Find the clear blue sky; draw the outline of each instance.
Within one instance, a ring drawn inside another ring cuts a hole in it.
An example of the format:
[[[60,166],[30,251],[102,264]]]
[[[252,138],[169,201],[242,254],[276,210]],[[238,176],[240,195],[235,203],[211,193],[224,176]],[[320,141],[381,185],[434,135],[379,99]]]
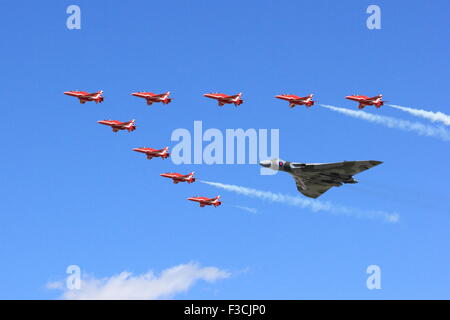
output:
[[[159,271],[178,264],[193,261],[231,271],[232,276],[212,284],[199,282],[179,298],[250,299],[356,298],[361,299],[422,298],[450,298],[449,207],[449,143],[376,125],[329,111],[321,107],[288,109],[287,103],[273,98],[280,93],[316,94],[318,102],[355,109],[356,104],[342,98],[354,93],[374,95],[381,93],[394,104],[449,113],[448,70],[450,44],[448,40],[449,1],[65,1],[2,1],[1,85],[2,135],[0,226],[0,298],[57,299],[59,292],[45,289],[46,282],[63,279],[67,265],[75,264],[98,277],[107,277],[125,270],[140,274],[150,270]],[[385,163],[358,176],[360,184],[331,189],[322,199],[358,208],[399,212],[400,222],[392,225],[382,221],[331,215],[262,201],[223,191],[201,183],[175,185],[159,176],[159,172],[195,170],[202,179],[297,195],[293,179],[286,175],[260,176],[258,165],[173,165],[171,161],[147,160],[130,149],[142,146],[172,146],[170,135],[175,128],[192,129],[194,120],[202,120],[205,128],[280,128],[281,158],[299,162],[326,162],[374,159]],[[212,91],[243,92],[244,105],[220,108],[201,94]],[[159,104],[147,108],[145,102],[128,94],[140,90],[173,92],[173,102],[166,107]],[[61,93],[76,89],[90,91],[105,90],[104,104],[81,104]],[[137,119],[136,132],[115,134],[95,121],[109,118],[121,120]],[[382,290],[367,290],[365,268],[374,263],[382,268]],[[382,30],[366,29],[366,7],[372,3],[382,7]],[[221,208],[201,208],[185,199],[194,195],[223,195]],[[82,9],[82,30],[66,29],[66,7],[77,3]],[[426,122],[385,106],[368,112]],[[235,204],[258,209],[257,215],[235,208]]]

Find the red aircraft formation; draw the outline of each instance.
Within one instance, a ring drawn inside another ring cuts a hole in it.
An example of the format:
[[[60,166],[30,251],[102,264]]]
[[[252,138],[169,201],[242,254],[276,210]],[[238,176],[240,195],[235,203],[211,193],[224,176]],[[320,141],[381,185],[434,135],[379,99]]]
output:
[[[117,132],[121,130],[126,130],[129,132],[136,130],[135,122],[134,118],[133,120],[125,122],[123,122],[116,120],[104,120],[98,121],[98,123],[112,127],[112,131],[115,132]]]
[[[241,99],[242,93],[239,93],[235,95],[228,95],[221,93],[208,93],[203,95],[206,97],[211,98],[217,100],[219,106],[222,106],[226,104],[232,104],[232,103],[236,106],[237,106],[241,105],[244,101]]]
[[[222,204],[220,200],[219,202],[220,197],[219,195],[214,198],[198,197],[192,197],[187,199],[191,201],[198,202],[200,205],[200,207],[203,207],[207,205],[211,205],[215,207],[219,206]]]
[[[166,173],[160,174],[160,176],[172,179],[174,184],[176,184],[180,182],[188,182],[188,184],[192,183],[196,181],[194,177],[194,172],[191,172],[190,174],[184,175],[177,173]]]
[[[380,107],[385,104],[383,103],[388,101],[382,101],[382,93],[378,95],[373,97],[370,97],[362,95],[353,95],[347,96],[344,98],[354,101],[359,102],[358,109],[362,109],[366,106],[373,105],[377,108],[381,108]]]
[[[308,96],[304,97],[300,97],[296,95],[290,94],[282,94],[284,95],[279,95],[275,96],[276,98],[284,100],[289,102],[289,107],[293,108],[297,105],[304,105],[307,107],[311,107],[316,102],[312,100],[313,94],[309,94]]]
[[[308,108],[314,105],[313,93],[303,97],[292,94],[281,94],[274,97],[289,102],[289,107],[292,108],[298,105],[300,106],[304,105]],[[146,100],[147,105],[160,102],[165,105],[169,104],[172,100],[169,96],[170,92],[168,91],[164,93],[158,94],[150,92],[140,92],[130,93],[132,95]],[[203,96],[217,100],[219,106],[223,106],[226,104],[233,104],[237,106],[241,105],[244,101],[242,99],[242,93],[231,95],[220,93],[208,93]],[[346,96],[345,98],[359,103],[358,108],[362,109],[366,106],[372,105],[379,109],[386,101],[382,101],[382,95],[372,97],[361,95],[354,95]],[[94,93],[90,93],[83,91],[66,91],[64,94],[78,98],[80,103],[84,104],[89,101],[95,101],[95,103],[100,103],[104,101],[103,90]],[[102,120],[97,122],[111,127],[113,132],[117,132],[123,130],[130,132],[136,130],[135,120],[123,122],[116,120]],[[170,157],[169,148],[157,149],[144,147],[142,148],[134,148],[133,151],[144,153],[149,160],[158,157],[165,159]],[[160,176],[172,179],[174,184],[181,182],[186,182],[190,184],[196,181],[194,177],[194,172],[185,175],[178,173],[162,173]],[[214,198],[196,197],[187,198],[191,201],[198,202],[201,208],[208,205],[216,207],[221,205],[220,196]]]
[[[292,94],[283,94],[274,96],[277,98],[289,102],[289,107],[292,108],[298,105],[303,105],[309,108],[314,105],[313,93],[303,97]],[[242,92],[234,95],[229,95],[222,93],[207,93],[202,96],[217,100],[219,106],[223,106],[226,104],[233,104],[237,106],[241,105],[244,101],[242,98]],[[382,94],[373,97],[369,97],[364,95],[350,95],[345,97],[346,99],[358,102],[359,103],[358,108],[362,109],[366,106],[372,105],[379,109],[386,101],[382,100]],[[170,93],[168,90],[166,93],[157,94],[150,92],[140,92],[130,93],[134,96],[146,99],[147,105],[160,102],[166,105],[170,103],[173,99],[169,98]],[[100,103],[104,100],[102,90],[95,93],[90,93],[82,91],[70,91],[64,92],[64,94],[75,97],[77,97],[82,104],[88,101],[95,101],[96,103]]]
[[[78,98],[81,104],[83,104],[88,101],[95,101],[96,103],[100,103],[104,100],[103,95],[102,97],[103,91],[101,90],[95,93],[90,93],[83,91],[68,91],[64,92],[64,94]]]
[[[167,147],[164,148],[159,150],[151,148],[144,147],[142,148],[134,148],[133,151],[134,151],[146,154],[148,160],[150,160],[155,157],[160,157],[163,159],[164,159],[168,158],[170,154],[169,152],[169,148]]]
[[[152,105],[152,103],[161,102],[166,105],[171,102],[172,98],[169,98],[170,92],[168,92],[161,94],[155,94],[151,92],[135,92],[137,93],[132,93],[131,95],[142,98],[146,99],[147,103],[147,105]]]

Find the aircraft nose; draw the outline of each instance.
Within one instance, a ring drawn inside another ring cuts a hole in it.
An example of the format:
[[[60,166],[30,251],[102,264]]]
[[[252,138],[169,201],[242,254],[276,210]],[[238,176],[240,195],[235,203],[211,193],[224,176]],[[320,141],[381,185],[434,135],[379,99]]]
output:
[[[264,160],[258,163],[260,164],[260,165],[264,167],[269,168],[271,167],[271,161],[269,160]]]

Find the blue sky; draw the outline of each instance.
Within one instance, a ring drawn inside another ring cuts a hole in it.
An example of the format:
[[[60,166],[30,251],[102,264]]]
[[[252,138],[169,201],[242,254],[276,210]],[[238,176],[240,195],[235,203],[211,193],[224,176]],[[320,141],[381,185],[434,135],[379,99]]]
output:
[[[65,279],[66,266],[74,264],[98,278],[108,277],[126,270],[140,275],[152,269],[156,272],[191,261],[228,271],[232,276],[213,283],[200,281],[174,298],[211,299],[383,299],[450,298],[449,212],[449,142],[389,128],[345,116],[320,107],[289,109],[286,103],[273,97],[281,93],[315,94],[320,103],[355,109],[356,104],[342,97],[355,93],[374,95],[382,93],[387,100],[399,105],[449,113],[448,74],[449,43],[447,37],[450,4],[446,1],[337,1],[176,1],[164,2],[142,1],[75,1],[42,2],[5,0],[2,4],[1,92],[3,124],[0,193],[3,199],[0,204],[0,299],[55,299],[61,292],[47,289],[45,283]],[[293,179],[286,175],[260,176],[258,165],[179,165],[157,159],[150,161],[130,149],[142,146],[174,146],[169,137],[176,128],[193,129],[193,120],[202,120],[204,128],[280,128],[280,157],[295,162],[331,162],[347,160],[381,160],[385,163],[358,176],[359,184],[335,188],[324,195],[322,200],[363,209],[399,212],[400,223],[334,215],[248,198],[199,183],[174,185],[158,173],[196,171],[199,178],[297,196]],[[212,91],[244,93],[244,105],[220,108],[201,94]],[[140,90],[173,92],[171,105],[146,107],[145,102],[128,94]],[[104,104],[81,104],[61,92],[76,89],[90,91],[105,90]],[[121,120],[137,119],[136,132],[115,134],[95,121],[109,118]],[[222,207],[201,209],[185,199],[194,195],[223,196]],[[382,269],[382,290],[367,290],[365,269],[374,263]],[[66,29],[66,7],[72,4],[80,5],[82,16],[81,30]],[[366,8],[373,3],[381,7],[382,30],[366,29]],[[367,108],[368,112],[434,125],[386,106],[378,110]],[[256,208],[256,215],[235,206]]]

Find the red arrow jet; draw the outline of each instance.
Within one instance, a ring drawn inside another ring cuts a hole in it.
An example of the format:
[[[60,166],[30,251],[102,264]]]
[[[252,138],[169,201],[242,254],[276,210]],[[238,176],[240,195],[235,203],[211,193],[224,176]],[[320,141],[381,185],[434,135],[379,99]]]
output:
[[[275,96],[276,98],[284,100],[290,102],[289,107],[293,108],[297,105],[305,105],[306,107],[310,107],[315,104],[313,103],[316,102],[312,100],[313,94],[309,94],[308,96],[304,97],[300,97],[296,95],[288,94],[282,94],[284,95],[279,95]]]
[[[116,120],[106,120],[98,121],[98,123],[112,127],[112,131],[114,132],[118,132],[120,130],[126,130],[129,132],[136,130],[135,122],[134,118],[133,120],[125,122],[123,122]]]
[[[152,103],[157,102],[162,102],[163,104],[167,104],[171,102],[172,98],[169,98],[170,92],[168,92],[161,94],[155,94],[151,92],[137,92],[135,93],[131,93],[131,95],[142,98],[145,98],[147,102],[147,105],[152,105]]]
[[[188,182],[188,184],[195,182],[196,180],[194,177],[194,172],[191,172],[190,174],[184,175],[177,173],[166,173],[160,174],[160,176],[173,179],[173,183],[178,184],[176,183],[183,182]]]
[[[221,196],[216,196],[215,198],[197,197],[192,197],[187,199],[191,201],[198,202],[200,205],[200,207],[203,207],[207,205],[212,205],[215,207],[219,206],[223,203],[219,201],[220,197]]]
[[[75,97],[77,97],[82,104],[83,104],[88,101],[95,101],[96,103],[100,103],[104,100],[103,95],[102,97],[103,91],[101,90],[95,93],[90,93],[82,91],[70,91],[64,92],[64,94]]]
[[[160,157],[163,159],[168,158],[170,154],[168,151],[170,150],[168,149],[170,148],[166,147],[162,149],[156,149],[144,147],[142,148],[134,148],[133,151],[134,151],[146,154],[148,160],[149,159],[150,160],[155,157]]]
[[[230,104],[232,103],[236,106],[237,106],[243,103],[243,100],[241,99],[242,93],[239,93],[235,95],[231,95],[231,96],[221,93],[208,93],[203,95],[206,97],[211,98],[217,100],[219,106],[222,106],[226,104]]]
[[[383,103],[388,101],[382,101],[382,93],[378,95],[373,97],[369,97],[362,95],[353,95],[347,96],[344,98],[354,101],[359,102],[358,109],[362,109],[366,106],[373,105],[377,108],[381,108],[380,107],[385,104]]]

